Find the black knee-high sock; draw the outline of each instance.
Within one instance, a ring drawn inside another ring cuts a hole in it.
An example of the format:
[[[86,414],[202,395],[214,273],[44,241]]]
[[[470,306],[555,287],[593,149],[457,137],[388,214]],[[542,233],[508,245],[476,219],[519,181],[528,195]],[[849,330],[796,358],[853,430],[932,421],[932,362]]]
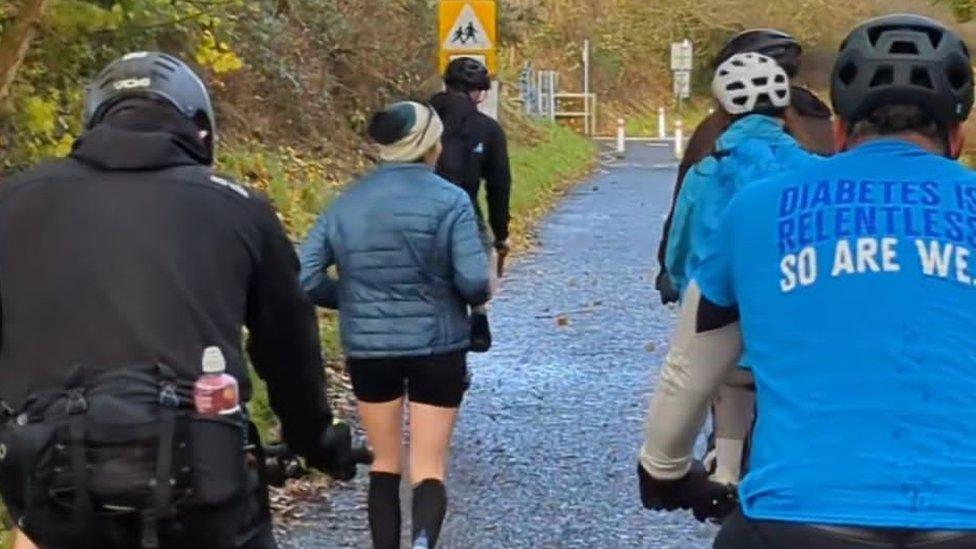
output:
[[[446,512],[447,498],[445,486],[441,481],[434,479],[427,479],[414,487],[413,491],[412,514],[412,538],[415,542],[422,536],[426,536],[428,548],[435,548]]]
[[[371,472],[368,499],[368,508],[369,522],[374,549],[399,549],[400,545],[401,525],[401,514],[399,492],[401,475],[397,474],[381,472]]]

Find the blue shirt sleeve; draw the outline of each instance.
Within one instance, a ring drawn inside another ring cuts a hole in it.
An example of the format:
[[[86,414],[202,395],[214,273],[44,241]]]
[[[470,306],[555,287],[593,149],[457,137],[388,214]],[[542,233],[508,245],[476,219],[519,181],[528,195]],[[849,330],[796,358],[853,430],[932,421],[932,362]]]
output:
[[[716,305],[723,307],[733,307],[738,304],[734,284],[732,261],[732,255],[734,242],[735,212],[734,202],[723,214],[719,230],[712,241],[698,268],[695,278],[703,296]]]
[[[301,264],[300,279],[302,287],[316,305],[333,309],[338,308],[338,281],[328,275],[327,269],[333,265],[335,261],[334,251],[330,238],[331,214],[327,211],[321,215],[301,246],[299,254]]]

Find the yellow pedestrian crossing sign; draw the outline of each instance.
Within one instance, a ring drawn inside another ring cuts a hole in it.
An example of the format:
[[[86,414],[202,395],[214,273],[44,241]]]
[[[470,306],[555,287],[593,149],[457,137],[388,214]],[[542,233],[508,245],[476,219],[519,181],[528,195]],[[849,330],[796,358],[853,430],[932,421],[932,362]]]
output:
[[[470,56],[484,61],[491,74],[497,74],[497,52],[496,48],[497,32],[496,15],[498,11],[494,0],[441,0],[439,14],[440,44],[440,67],[443,72],[451,59],[463,56]]]
[[[465,4],[454,23],[450,26],[450,30],[441,48],[448,50],[486,50],[493,48],[493,43],[484,26],[481,22],[473,7],[469,4]]]

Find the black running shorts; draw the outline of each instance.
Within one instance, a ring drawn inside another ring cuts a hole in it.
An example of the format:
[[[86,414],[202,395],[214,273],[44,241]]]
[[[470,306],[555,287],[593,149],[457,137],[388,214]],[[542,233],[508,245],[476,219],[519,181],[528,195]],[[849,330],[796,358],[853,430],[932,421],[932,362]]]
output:
[[[417,357],[364,358],[348,358],[347,369],[351,377],[354,394],[359,401],[370,403],[381,403],[393,401],[406,395],[410,402],[455,409],[460,406],[466,386],[466,352],[455,352],[446,354]]]

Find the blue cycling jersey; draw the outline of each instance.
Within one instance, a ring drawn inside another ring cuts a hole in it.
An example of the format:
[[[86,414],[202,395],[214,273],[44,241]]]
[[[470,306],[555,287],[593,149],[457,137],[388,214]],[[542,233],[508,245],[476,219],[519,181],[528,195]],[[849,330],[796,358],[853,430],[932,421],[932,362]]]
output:
[[[976,529],[976,256],[976,176],[961,165],[900,140],[881,138],[839,155],[743,189],[731,203],[722,222],[720,246],[702,262],[696,277],[705,298],[719,305],[740,307],[744,340],[756,380],[758,415],[749,471],[740,488],[744,512],[749,518],[809,523],[926,529]]]

